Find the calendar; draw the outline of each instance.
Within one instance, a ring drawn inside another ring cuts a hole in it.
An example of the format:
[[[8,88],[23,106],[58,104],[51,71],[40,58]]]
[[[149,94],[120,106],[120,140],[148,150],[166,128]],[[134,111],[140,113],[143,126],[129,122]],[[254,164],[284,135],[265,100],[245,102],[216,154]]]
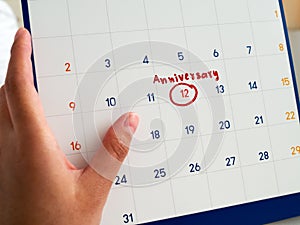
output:
[[[88,165],[98,149],[107,130],[118,117],[129,111],[139,114],[140,124],[131,144],[129,154],[115,179],[100,225],[145,224],[260,224],[286,217],[300,215],[296,201],[300,201],[300,147],[299,98],[284,16],[282,2],[277,0],[88,0],[22,0],[25,25],[31,32],[33,39],[33,61],[36,85],[40,95],[48,122],[67,158],[80,169]]]

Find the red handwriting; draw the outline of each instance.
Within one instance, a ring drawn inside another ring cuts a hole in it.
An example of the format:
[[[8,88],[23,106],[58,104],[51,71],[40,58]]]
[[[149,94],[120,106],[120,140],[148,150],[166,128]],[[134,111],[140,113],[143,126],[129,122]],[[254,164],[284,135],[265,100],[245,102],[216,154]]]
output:
[[[198,72],[194,73],[176,74],[176,72],[173,76],[163,77],[158,76],[160,75],[155,75],[154,77],[153,84],[162,84],[175,83],[181,83],[187,81],[201,80],[208,79],[214,79],[215,81],[219,81],[220,78],[219,75],[218,71],[214,70],[213,70],[211,71],[210,71],[202,73]]]

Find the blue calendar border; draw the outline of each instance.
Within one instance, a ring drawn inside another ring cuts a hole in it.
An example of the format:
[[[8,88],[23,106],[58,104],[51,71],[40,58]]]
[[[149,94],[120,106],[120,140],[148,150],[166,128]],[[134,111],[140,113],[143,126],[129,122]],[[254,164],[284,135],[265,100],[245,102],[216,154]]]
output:
[[[31,29],[30,18],[29,14],[28,1],[26,0],[21,0],[21,5],[22,9],[23,19],[24,26],[30,33],[31,35]],[[34,58],[34,54],[32,50],[31,60],[32,62],[33,75],[34,77],[34,84],[37,91],[38,91],[38,86],[37,82],[36,69]]]
[[[278,0],[279,2],[282,17],[282,21],[284,29],[286,42],[289,58],[292,75],[295,94],[298,112],[299,121],[300,123],[300,103],[298,87],[297,83],[297,79],[295,69],[294,62],[292,54],[291,46],[290,41],[288,30],[285,13],[283,4],[283,0]]]
[[[147,223],[143,225],[181,225],[185,224],[192,225],[260,225],[279,221],[290,218],[295,217],[300,215],[300,193],[296,194],[288,195],[287,196],[274,198],[235,206],[200,213],[191,215],[174,218],[155,222]]]
[[[220,224],[225,225],[259,225],[295,217],[300,215],[300,193],[284,196],[250,203],[204,212],[170,219],[147,223],[147,225],[180,225],[184,224],[193,225],[216,225]],[[296,78],[291,48],[282,0],[278,0],[280,7],[286,40],[287,48],[289,56],[290,64],[297,103],[298,111],[300,116],[300,103]],[[27,0],[21,0],[23,13],[24,27],[31,31],[30,19],[29,15],[28,2]],[[35,87],[38,90],[34,58],[33,52],[32,54],[32,63]]]

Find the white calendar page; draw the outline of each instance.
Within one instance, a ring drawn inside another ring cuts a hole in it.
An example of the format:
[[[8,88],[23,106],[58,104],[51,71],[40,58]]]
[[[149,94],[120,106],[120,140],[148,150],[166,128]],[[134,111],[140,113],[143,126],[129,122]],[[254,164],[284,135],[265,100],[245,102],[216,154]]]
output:
[[[131,111],[140,114],[141,122],[130,148],[130,152],[115,181],[103,215],[101,225],[137,224],[188,215],[300,192],[300,179],[295,178],[300,168],[300,135],[296,88],[291,66],[280,5],[277,0],[125,0],[53,0],[49,1],[28,0],[29,20],[33,37],[34,57],[37,85],[49,123],[68,159],[78,167],[84,167],[95,154],[108,127],[123,113]]]

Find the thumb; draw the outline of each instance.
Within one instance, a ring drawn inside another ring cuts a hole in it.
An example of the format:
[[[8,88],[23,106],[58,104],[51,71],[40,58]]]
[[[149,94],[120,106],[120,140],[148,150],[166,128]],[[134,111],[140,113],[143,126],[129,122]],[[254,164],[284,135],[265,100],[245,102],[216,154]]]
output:
[[[29,33],[26,29],[22,28],[16,34],[14,43],[11,52],[11,56],[4,88],[5,90],[8,106],[12,122],[17,131],[21,131],[25,128],[28,128],[41,123],[39,122],[43,121],[42,125],[44,125],[44,118],[40,115],[43,115],[43,112],[41,103],[33,83],[33,75],[31,59],[32,48],[31,43],[31,37]],[[25,134],[27,131],[25,129]]]
[[[119,118],[109,129],[104,138],[102,145],[93,158],[89,164],[89,166],[85,168],[81,176],[81,181],[85,187],[89,188],[88,193],[92,194],[93,200],[95,197],[95,192],[105,201],[110,190],[112,183],[116,176],[122,164],[128,153],[130,144],[133,136],[137,128],[139,122],[139,118],[137,114],[133,113],[127,113]]]

